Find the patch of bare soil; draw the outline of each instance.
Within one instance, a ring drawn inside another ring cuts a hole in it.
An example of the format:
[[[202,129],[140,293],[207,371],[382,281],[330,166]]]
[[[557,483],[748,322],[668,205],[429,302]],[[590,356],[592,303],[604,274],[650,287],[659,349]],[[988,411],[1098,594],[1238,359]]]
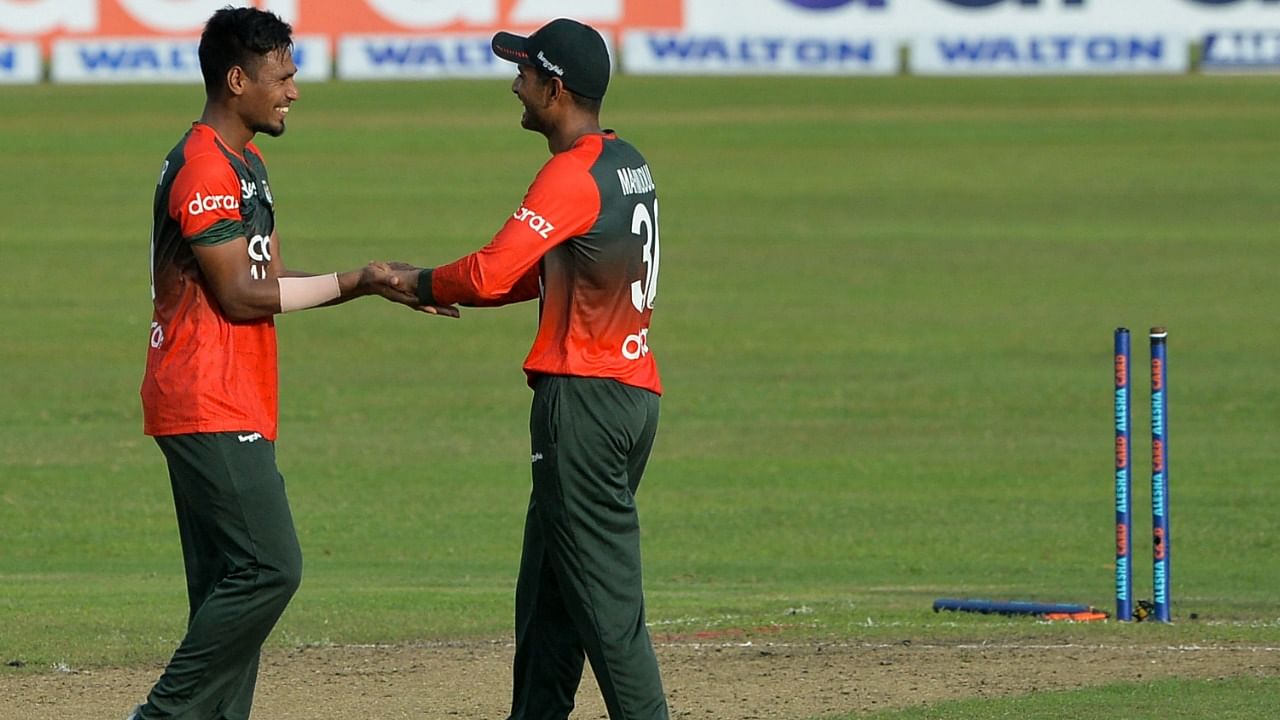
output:
[[[1280,648],[1243,645],[1201,647],[999,644],[931,644],[717,643],[665,642],[657,646],[673,717],[701,720],[806,719],[835,714],[930,704],[953,699],[1012,695],[1113,683],[1119,678],[1135,681],[1163,678],[1214,678],[1240,676],[1280,677]],[[503,642],[462,642],[405,646],[352,646],[270,650],[263,657],[254,720],[313,720],[324,718],[504,719],[508,708],[512,646]],[[119,720],[143,697],[162,669],[156,666],[29,673],[0,667],[0,718],[31,720]],[[589,671],[580,690],[575,720],[607,718]]]

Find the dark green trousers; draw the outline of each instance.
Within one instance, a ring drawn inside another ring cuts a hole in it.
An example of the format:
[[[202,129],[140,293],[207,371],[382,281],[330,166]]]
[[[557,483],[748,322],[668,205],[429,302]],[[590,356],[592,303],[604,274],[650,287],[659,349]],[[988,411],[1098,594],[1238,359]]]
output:
[[[658,423],[658,395],[608,379],[544,376],[535,383],[531,419],[532,483],[516,597],[516,641],[512,720],[565,720],[573,708],[586,657],[590,662],[612,720],[667,720],[668,711],[657,663],[645,622],[639,526],[635,495],[652,447]]]
[[[247,430],[240,433],[217,433],[156,437],[168,464],[185,567],[190,611],[187,632],[142,709],[143,720],[248,720],[252,703],[261,647],[300,583],[302,560],[282,477],[277,469],[274,444]]]

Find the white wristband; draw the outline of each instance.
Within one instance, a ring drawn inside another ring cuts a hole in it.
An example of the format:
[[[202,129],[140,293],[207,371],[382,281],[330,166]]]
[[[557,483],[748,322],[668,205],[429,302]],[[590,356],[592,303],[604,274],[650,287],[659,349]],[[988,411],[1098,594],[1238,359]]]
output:
[[[324,275],[308,277],[278,279],[281,312],[285,313],[314,307],[340,297],[341,293],[337,272]]]

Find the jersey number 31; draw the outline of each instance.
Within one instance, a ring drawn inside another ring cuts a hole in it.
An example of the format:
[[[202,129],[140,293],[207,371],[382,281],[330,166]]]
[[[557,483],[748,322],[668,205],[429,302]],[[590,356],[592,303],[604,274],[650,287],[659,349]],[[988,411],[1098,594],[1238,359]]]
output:
[[[655,198],[652,214],[644,203],[638,203],[634,208],[631,229],[633,234],[639,236],[644,242],[642,259],[645,266],[644,279],[635,281],[631,285],[631,301],[636,310],[642,313],[647,309],[653,309],[657,290],[660,253],[658,222],[658,204]]]

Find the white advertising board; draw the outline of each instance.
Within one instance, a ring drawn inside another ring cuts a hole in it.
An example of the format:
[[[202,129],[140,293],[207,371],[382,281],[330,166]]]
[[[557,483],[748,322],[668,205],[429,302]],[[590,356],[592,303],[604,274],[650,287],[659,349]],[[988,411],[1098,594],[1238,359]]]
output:
[[[1202,37],[1201,69],[1211,72],[1280,71],[1280,23],[1275,27],[1264,29],[1227,29],[1211,30]]]
[[[198,53],[199,38],[102,38],[89,40],[69,39],[54,41],[51,57],[51,80],[61,83],[177,83],[202,81]],[[298,66],[298,80],[327,80],[331,75],[332,64],[328,40],[323,37],[295,37],[293,59]]]
[[[35,41],[56,82],[187,82],[199,76],[191,45],[211,12],[224,5],[251,5],[278,13],[294,26],[300,41],[300,79],[329,78],[336,59],[339,77],[352,79],[504,76],[511,71],[487,51],[487,40],[497,29],[528,32],[555,16],[577,16],[628,46],[625,68],[634,73],[691,74],[881,74],[896,72],[900,48],[912,50],[911,71],[947,74],[1175,72],[1188,67],[1175,43],[1201,43],[1204,69],[1211,71],[1280,69],[1280,0],[0,0],[0,82],[28,82],[43,75],[38,63],[30,62],[30,43]]]
[[[492,34],[463,33],[458,34],[404,35],[345,35],[339,39],[337,55],[337,78],[345,80],[473,78],[499,77],[513,78],[517,72],[515,65],[494,55],[491,48]],[[608,33],[603,34],[614,72],[618,67],[617,55]]]
[[[470,35],[441,36],[389,35],[348,35],[340,38],[337,53],[337,78],[347,80],[457,78],[493,77],[512,74],[512,66],[494,55],[490,47],[490,35]]]
[[[632,31],[623,36],[622,56],[626,72],[635,74],[708,75],[776,75],[780,74],[825,75],[861,74],[883,75],[896,73],[899,67],[898,44],[886,36],[868,38],[802,34],[786,35],[777,34],[659,33]]]
[[[1142,30],[1180,33],[1193,38],[1218,28],[1269,29],[1280,27],[1280,0],[742,0],[684,0],[685,32],[743,33],[748,32],[854,34],[859,36],[889,34],[905,43],[923,35],[935,35],[952,32],[1035,33],[1066,31]]]
[[[1001,75],[1178,73],[1188,70],[1190,57],[1188,39],[1180,35],[1153,33],[1097,32],[1018,33],[993,33],[953,34],[917,37],[910,45],[911,73],[925,75]]]
[[[767,33],[787,39],[816,34],[889,40],[909,48],[909,71],[931,74],[1035,74],[1158,73],[1185,72],[1191,64],[1187,45],[1197,42],[1212,44],[1208,67],[1267,67],[1277,62],[1272,47],[1274,31],[1280,27],[1280,0],[761,0],[733,3],[720,0],[685,0],[685,34],[696,36],[712,33],[727,36]]]
[[[42,70],[40,49],[37,43],[31,42],[0,42],[0,84],[29,84],[40,82]]]

